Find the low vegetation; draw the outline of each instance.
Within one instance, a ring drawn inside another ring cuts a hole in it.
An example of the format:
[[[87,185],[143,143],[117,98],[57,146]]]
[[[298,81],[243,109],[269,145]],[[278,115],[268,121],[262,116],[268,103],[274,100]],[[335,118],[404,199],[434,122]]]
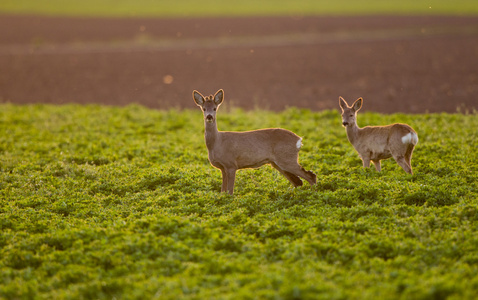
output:
[[[362,168],[361,161],[348,141],[338,111],[311,112],[292,108],[280,113],[223,108],[217,122],[221,130],[241,130],[280,126],[291,130],[304,137],[304,146],[300,154],[300,164],[318,174],[318,184],[311,188],[308,184],[296,189],[270,166],[238,172],[234,197],[220,193],[221,173],[209,165],[203,137],[204,127],[200,110],[181,110],[157,111],[134,105],[123,107],[67,105],[63,106],[35,105],[21,106],[1,104],[0,114],[0,298],[19,299],[180,299],[359,299],[474,299],[478,293],[478,201],[478,119],[476,114],[426,114],[418,115],[361,113],[358,124],[376,125],[403,122],[412,125],[420,137],[412,159],[414,175],[406,174],[393,160],[382,161],[382,173]]]

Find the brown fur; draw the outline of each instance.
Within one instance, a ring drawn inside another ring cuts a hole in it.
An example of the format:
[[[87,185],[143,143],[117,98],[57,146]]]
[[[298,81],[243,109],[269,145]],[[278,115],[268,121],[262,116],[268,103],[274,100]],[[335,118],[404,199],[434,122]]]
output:
[[[301,138],[290,131],[278,128],[254,130],[255,131],[238,132],[218,131],[216,120],[216,111],[223,100],[224,94],[223,90],[219,90],[214,96],[203,97],[198,91],[193,91],[193,98],[197,105],[201,107],[204,113],[205,129],[205,140],[208,151],[208,157],[211,165],[221,170],[223,182],[221,192],[229,192],[232,196],[235,182],[235,174],[238,169],[251,168],[256,168],[266,164],[270,164],[282,174],[296,187],[302,185],[301,177],[305,179],[312,185],[316,183],[316,175],[310,171],[306,171],[298,164],[298,157],[299,149],[296,144]]]
[[[411,163],[411,159],[414,148],[418,141],[418,137],[415,131],[408,125],[399,123],[383,126],[367,126],[360,129],[356,123],[357,113],[362,105],[362,98],[357,99],[352,106],[349,106],[341,96],[339,102],[342,112],[342,121],[343,125],[346,129],[348,139],[360,156],[363,162],[363,166],[368,168],[371,160],[373,162],[377,171],[381,171],[381,167],[380,160],[393,157],[400,166],[408,173],[413,174]],[[415,136],[408,141],[403,143],[402,138],[409,133]]]

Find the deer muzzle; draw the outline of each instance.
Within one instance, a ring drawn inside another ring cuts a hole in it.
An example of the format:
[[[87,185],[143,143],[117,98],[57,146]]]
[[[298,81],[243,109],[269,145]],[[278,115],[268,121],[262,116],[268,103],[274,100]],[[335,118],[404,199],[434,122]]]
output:
[[[206,121],[209,122],[213,122],[214,121],[214,117],[211,115],[207,115],[206,117]]]

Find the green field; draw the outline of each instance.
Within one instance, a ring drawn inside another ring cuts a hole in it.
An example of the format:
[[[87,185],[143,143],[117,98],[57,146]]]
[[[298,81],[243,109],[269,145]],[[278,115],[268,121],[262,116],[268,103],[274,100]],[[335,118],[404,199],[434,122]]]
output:
[[[34,0],[1,0],[0,5],[0,12],[6,13],[58,15],[83,16],[104,16],[139,17],[143,16],[152,17],[168,17],[185,16],[189,17],[208,16],[239,16],[262,15],[334,15],[401,14],[414,15],[418,14],[425,15],[465,15],[478,14],[478,6],[475,0],[434,0],[428,1],[404,0],[400,1],[384,0],[369,0],[365,1],[345,0],[328,1],[324,0],[264,0],[260,1],[254,0],[231,1],[209,0],[198,1],[194,0],[177,0],[173,1],[157,0],[49,0],[42,1]]]
[[[234,197],[219,193],[221,182],[220,171],[210,166],[203,138],[203,123],[200,109],[157,111],[134,105],[122,107],[66,105],[62,106],[38,105],[21,106],[2,104],[0,108],[0,276],[0,299],[446,299],[475,299],[478,294],[478,118],[476,114],[429,114],[417,115],[364,113],[359,116],[359,125],[406,122],[416,129],[420,139],[412,159],[415,175],[408,175],[392,160],[383,161],[381,173],[361,167],[361,161],[347,140],[338,111],[312,112],[308,110],[290,109],[279,113],[223,107],[217,117],[220,130],[242,130],[269,127],[285,127],[304,137],[304,146],[300,154],[300,164],[318,174],[318,184],[312,188],[307,184],[294,190],[287,180],[269,166],[238,172]]]

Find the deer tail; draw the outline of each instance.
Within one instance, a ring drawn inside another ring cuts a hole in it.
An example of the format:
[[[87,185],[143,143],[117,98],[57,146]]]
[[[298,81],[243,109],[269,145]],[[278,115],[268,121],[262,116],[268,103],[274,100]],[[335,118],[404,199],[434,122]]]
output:
[[[418,142],[418,135],[414,132],[410,132],[401,138],[402,142],[402,143],[407,144],[411,144],[416,145]]]

